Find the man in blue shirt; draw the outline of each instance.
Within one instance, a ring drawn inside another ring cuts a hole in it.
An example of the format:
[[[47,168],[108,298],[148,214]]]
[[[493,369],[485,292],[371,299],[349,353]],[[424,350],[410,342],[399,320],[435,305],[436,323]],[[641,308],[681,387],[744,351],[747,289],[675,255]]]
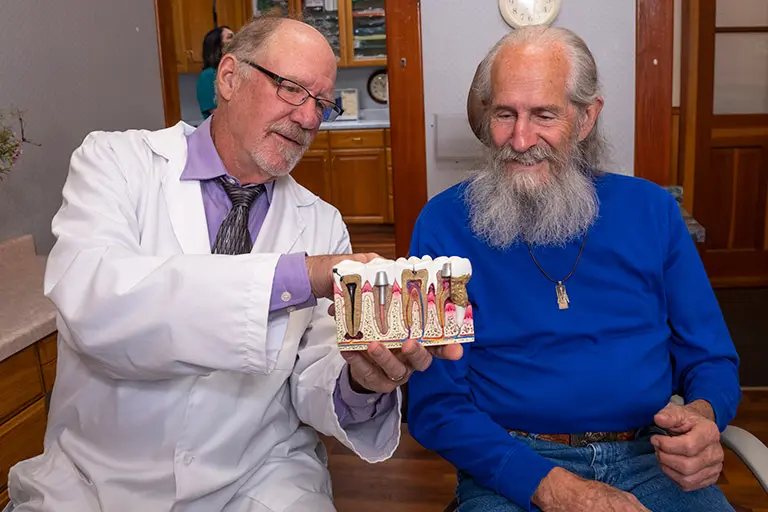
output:
[[[581,38],[564,29],[534,27],[515,30],[492,49],[479,68],[474,91],[482,104],[479,135],[490,148],[486,164],[470,178],[433,198],[421,213],[413,234],[411,255],[448,255],[468,258],[474,267],[468,290],[475,317],[476,341],[465,346],[465,356],[460,361],[437,361],[426,371],[410,378],[409,430],[422,445],[439,453],[459,469],[460,512],[540,510],[549,511],[732,511],[715,483],[722,469],[723,453],[718,436],[733,418],[740,398],[737,355],[705,272],[674,198],[664,189],[640,179],[601,172],[605,146],[598,120],[603,105],[595,61]],[[685,406],[668,404],[675,392],[685,399]]]

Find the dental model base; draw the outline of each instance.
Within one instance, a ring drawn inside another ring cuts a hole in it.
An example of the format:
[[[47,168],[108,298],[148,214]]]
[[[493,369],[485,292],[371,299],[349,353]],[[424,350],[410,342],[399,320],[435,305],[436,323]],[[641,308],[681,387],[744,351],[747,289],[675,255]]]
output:
[[[440,257],[433,259],[426,255],[424,258],[401,258],[395,261],[378,258],[366,264],[348,260],[339,263],[334,269],[334,297],[338,347],[343,351],[367,349],[369,343],[376,340],[389,348],[399,348],[405,340],[413,338],[425,345],[442,345],[475,341],[471,305],[468,300],[466,286],[471,276],[471,265],[468,259],[455,257]]]

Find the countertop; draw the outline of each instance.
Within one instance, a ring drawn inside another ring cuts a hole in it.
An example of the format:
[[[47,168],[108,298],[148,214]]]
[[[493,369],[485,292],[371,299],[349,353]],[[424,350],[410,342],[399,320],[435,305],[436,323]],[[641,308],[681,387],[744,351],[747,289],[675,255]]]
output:
[[[390,127],[390,123],[388,119],[363,119],[361,120],[347,120],[341,121],[337,120],[330,123],[321,123],[320,130],[334,130],[365,129],[388,128]]]
[[[0,243],[0,322],[0,362],[43,338],[56,330],[56,311],[54,306],[43,294],[43,280],[46,261],[45,257],[36,255],[33,240],[30,234]]]

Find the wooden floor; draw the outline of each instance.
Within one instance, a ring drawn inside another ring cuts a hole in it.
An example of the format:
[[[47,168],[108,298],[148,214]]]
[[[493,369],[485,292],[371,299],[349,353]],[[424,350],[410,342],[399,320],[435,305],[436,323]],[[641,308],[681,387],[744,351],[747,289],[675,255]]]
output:
[[[404,424],[401,444],[392,459],[380,464],[368,464],[358,458],[335,440],[325,440],[328,447],[336,507],[339,512],[441,512],[452,499],[455,485],[455,472],[452,466],[435,454],[422,448],[408,433]],[[719,484],[731,503],[740,511],[768,512],[768,497],[748,470],[733,453],[726,451],[725,467]],[[745,391],[736,419],[733,423],[752,432],[768,445],[768,391]]]

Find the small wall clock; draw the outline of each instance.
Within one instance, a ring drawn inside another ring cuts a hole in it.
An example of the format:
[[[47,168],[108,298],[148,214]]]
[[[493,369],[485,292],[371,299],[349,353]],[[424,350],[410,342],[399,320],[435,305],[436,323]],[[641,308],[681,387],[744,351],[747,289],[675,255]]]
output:
[[[373,100],[384,105],[388,102],[388,76],[386,70],[380,70],[373,73],[368,80],[367,89],[369,94]]]
[[[515,28],[532,25],[548,25],[552,23],[558,14],[560,9],[562,0],[499,0],[499,8],[503,18],[509,25]]]

